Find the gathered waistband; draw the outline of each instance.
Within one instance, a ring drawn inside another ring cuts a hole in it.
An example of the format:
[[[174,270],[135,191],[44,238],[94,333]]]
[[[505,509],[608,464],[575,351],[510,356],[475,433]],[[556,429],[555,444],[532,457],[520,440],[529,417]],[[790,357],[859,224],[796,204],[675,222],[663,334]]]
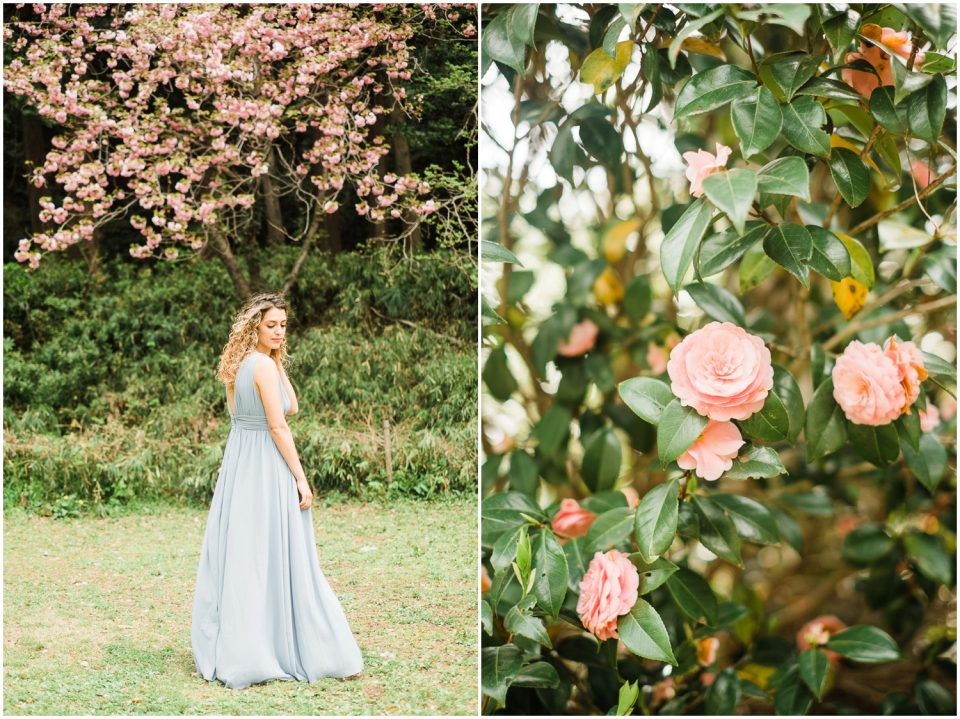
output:
[[[269,431],[269,423],[265,416],[251,415],[232,415],[232,425],[241,429],[259,431]]]

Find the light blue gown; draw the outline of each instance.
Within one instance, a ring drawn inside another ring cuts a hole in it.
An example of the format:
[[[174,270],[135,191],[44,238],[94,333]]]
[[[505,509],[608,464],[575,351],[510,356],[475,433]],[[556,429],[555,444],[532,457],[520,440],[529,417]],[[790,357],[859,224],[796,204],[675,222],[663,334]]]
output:
[[[343,677],[360,673],[365,663],[339,603],[319,567],[311,509],[301,510],[293,475],[270,434],[264,408],[254,385],[253,372],[256,361],[272,361],[268,356],[255,351],[244,359],[236,374],[232,422],[207,521],[199,563],[192,618],[192,647],[197,671],[207,680],[220,679],[227,687],[237,689],[272,679],[310,681],[326,676]],[[292,403],[280,381],[284,415]]]

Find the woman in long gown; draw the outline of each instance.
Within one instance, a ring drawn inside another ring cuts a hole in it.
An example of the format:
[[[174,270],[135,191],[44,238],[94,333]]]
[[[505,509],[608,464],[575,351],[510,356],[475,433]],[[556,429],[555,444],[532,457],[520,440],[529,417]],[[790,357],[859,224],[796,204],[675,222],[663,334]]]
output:
[[[249,299],[236,318],[219,363],[218,377],[225,385],[232,426],[217,480],[203,540],[193,608],[192,645],[197,671],[207,680],[219,679],[230,689],[274,679],[312,681],[325,676],[346,677],[363,671],[363,660],[339,602],[326,581],[318,563],[311,509],[312,494],[284,416],[297,412],[297,398],[284,369],[286,354],[286,305],[279,295],[263,294]]]

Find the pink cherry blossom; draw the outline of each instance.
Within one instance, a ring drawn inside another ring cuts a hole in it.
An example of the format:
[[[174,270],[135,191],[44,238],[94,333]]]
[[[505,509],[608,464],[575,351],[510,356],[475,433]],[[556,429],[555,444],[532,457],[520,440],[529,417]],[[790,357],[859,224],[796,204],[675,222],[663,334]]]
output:
[[[682,405],[692,407],[700,414],[721,422],[733,419],[744,420],[762,408],[767,395],[773,386],[773,371],[770,352],[761,339],[730,323],[712,322],[690,334],[673,349],[667,367],[673,393],[680,399]]]
[[[864,344],[858,341],[852,341],[837,359],[832,373],[834,398],[850,421],[861,425],[878,426],[888,424],[900,415],[905,403],[906,397],[897,364],[880,346],[873,343]]]
[[[683,153],[683,159],[687,162],[688,166],[685,172],[686,177],[690,182],[690,194],[694,197],[701,197],[703,193],[702,184],[704,178],[713,173],[724,170],[727,162],[732,152],[730,148],[718,142],[716,146],[716,156],[704,150],[690,151]]]
[[[737,426],[728,421],[722,422],[710,420],[704,430],[694,443],[676,460],[681,469],[694,470],[697,476],[705,480],[714,481],[731,468],[739,450],[745,443]]]
[[[577,605],[577,612],[585,628],[601,640],[618,638],[617,621],[619,617],[628,613],[638,599],[639,573],[628,557],[614,548],[604,553],[597,551],[579,585],[580,595]]]

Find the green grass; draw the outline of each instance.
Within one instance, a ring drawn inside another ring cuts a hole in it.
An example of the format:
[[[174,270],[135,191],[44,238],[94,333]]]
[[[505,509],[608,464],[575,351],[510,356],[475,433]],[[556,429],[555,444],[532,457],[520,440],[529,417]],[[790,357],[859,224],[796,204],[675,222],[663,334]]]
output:
[[[56,520],[12,511],[4,519],[4,714],[301,714],[477,714],[477,658],[476,503],[469,498],[440,502],[314,504],[314,519],[321,568],[341,602],[364,657],[365,672],[353,679],[324,678],[312,683],[275,681],[241,690],[228,690],[219,682],[208,683],[196,674],[189,640],[193,595],[206,510],[151,506],[146,513],[115,517]]]

